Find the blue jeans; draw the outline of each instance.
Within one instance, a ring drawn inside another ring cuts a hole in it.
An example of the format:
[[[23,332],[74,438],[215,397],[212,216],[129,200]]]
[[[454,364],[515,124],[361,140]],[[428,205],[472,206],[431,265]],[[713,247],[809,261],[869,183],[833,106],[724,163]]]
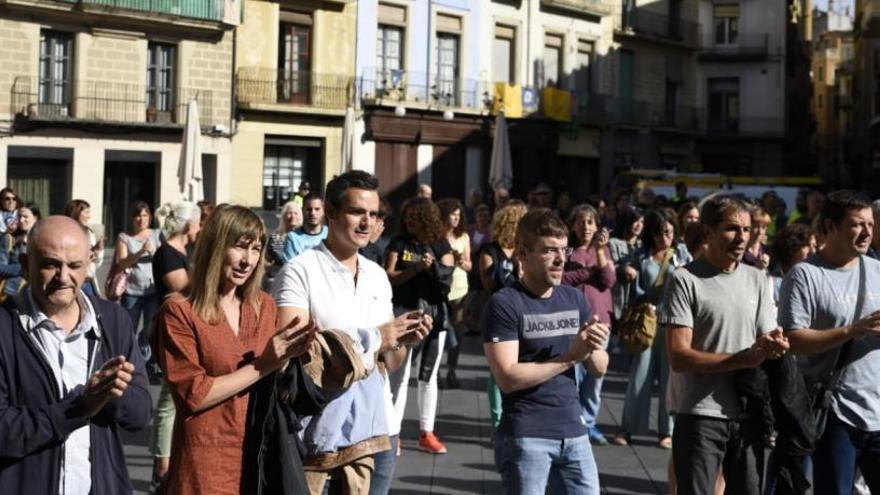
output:
[[[639,435],[648,434],[650,427],[651,402],[654,378],[657,377],[659,383],[658,420],[657,430],[660,437],[671,436],[673,428],[673,420],[668,412],[666,404],[667,386],[669,374],[669,368],[668,357],[666,349],[665,328],[660,325],[652,346],[638,354],[634,355],[631,362],[623,411],[622,428],[627,435]]]
[[[137,296],[133,295],[124,294],[121,299],[121,304],[131,317],[138,344],[145,362],[149,361],[151,356],[150,341],[150,335],[152,331],[152,325],[159,308],[158,296],[156,294],[142,295]],[[141,317],[143,317],[143,327],[138,327]]]
[[[374,456],[374,468],[370,485],[369,495],[384,495],[388,494],[393,478],[397,457],[397,449],[399,436],[395,435],[390,437],[391,445],[391,449],[386,451],[376,453]]]
[[[562,440],[530,437],[515,437],[499,432],[496,438],[495,453],[495,461],[502,478],[502,492],[506,494],[527,495],[544,495],[549,481],[552,494],[563,493],[582,495],[598,494],[600,490],[598,471],[587,435]]]
[[[855,481],[855,470],[859,467],[871,492],[880,494],[880,432],[867,432],[859,430],[839,420],[833,411],[829,411],[825,432],[819,442],[813,456],[814,494],[852,494]]]
[[[594,377],[587,372],[582,362],[575,366],[575,367],[576,382],[578,387],[579,398],[583,411],[583,417],[588,428],[592,428],[596,426],[597,418],[600,412],[601,400],[600,394],[605,375],[598,377]],[[608,345],[608,340],[606,340],[606,349]]]

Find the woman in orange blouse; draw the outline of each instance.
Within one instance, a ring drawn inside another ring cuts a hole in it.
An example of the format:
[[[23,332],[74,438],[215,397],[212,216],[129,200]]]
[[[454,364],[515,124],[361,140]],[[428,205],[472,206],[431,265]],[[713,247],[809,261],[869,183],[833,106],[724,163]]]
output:
[[[159,319],[159,344],[162,351],[160,357],[178,409],[171,455],[171,467],[165,486],[167,494],[236,494],[256,491],[251,468],[257,463],[244,460],[246,423],[252,385],[283,366],[292,358],[301,355],[313,340],[316,328],[309,324],[304,331],[293,331],[299,321],[276,331],[276,308],[272,298],[260,290],[266,234],[264,225],[256,214],[241,206],[225,206],[216,210],[208,219],[196,244],[190,289],[185,294],[171,298],[164,304]]]

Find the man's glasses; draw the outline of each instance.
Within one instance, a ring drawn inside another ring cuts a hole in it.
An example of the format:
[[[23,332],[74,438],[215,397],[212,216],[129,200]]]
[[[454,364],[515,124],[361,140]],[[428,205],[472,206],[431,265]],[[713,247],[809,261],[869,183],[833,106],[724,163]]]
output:
[[[560,256],[566,259],[572,254],[574,248],[568,247],[545,247],[541,249],[541,254],[543,258],[551,259]]]

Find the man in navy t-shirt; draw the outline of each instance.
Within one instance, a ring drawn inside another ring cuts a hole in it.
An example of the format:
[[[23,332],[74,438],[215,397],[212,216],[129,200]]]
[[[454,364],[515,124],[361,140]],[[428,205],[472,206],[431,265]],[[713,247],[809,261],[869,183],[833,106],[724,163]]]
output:
[[[598,475],[577,393],[574,365],[583,361],[589,372],[597,377],[605,373],[609,357],[603,348],[609,329],[592,316],[582,293],[571,287],[560,286],[564,264],[569,253],[566,225],[548,209],[537,209],[528,213],[519,223],[516,234],[516,253],[522,267],[522,278],[516,286],[503,289],[493,296],[484,314],[483,337],[486,356],[503,396],[503,413],[496,441],[496,464],[501,474],[505,494],[544,494],[551,470],[555,473],[552,480],[568,493],[587,494],[599,493]]]

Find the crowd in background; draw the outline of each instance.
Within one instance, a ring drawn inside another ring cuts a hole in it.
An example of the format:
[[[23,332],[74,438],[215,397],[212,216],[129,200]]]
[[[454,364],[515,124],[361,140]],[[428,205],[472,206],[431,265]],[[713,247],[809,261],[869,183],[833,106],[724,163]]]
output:
[[[339,200],[312,190],[305,181],[294,199],[279,210],[277,227],[270,232],[253,212],[236,206],[183,203],[165,205],[153,211],[148,203],[134,202],[126,230],[113,240],[114,253],[106,282],[97,279],[97,269],[104,260],[105,238],[93,229],[89,203],[73,199],[63,212],[86,230],[89,258],[82,293],[118,302],[131,318],[133,338],[152,381],[161,385],[159,403],[153,414],[151,451],[155,457],[154,490],[166,484],[192,494],[216,483],[242,483],[240,443],[250,422],[247,396],[270,371],[295,381],[297,370],[283,364],[292,356],[307,355],[319,324],[298,319],[277,330],[275,303],[283,314],[283,295],[294,270],[287,267],[307,252],[324,249],[333,235],[330,219],[367,213],[341,211]],[[517,285],[524,271],[517,254],[517,225],[529,212],[549,210],[565,222],[568,231],[562,282],[582,294],[594,319],[613,329],[606,345],[612,355],[626,354],[616,332],[620,321],[631,306],[649,302],[662,314],[674,273],[712,250],[700,209],[707,198],[689,197],[685,183],[677,185],[675,198],[659,197],[647,188],[579,199],[541,182],[520,199],[503,189],[470,191],[465,204],[455,198],[433,198],[430,187],[420,186],[417,196],[396,205],[380,200],[369,232],[353,231],[368,238],[357,251],[380,267],[390,286],[392,322],[417,316],[427,331],[410,342],[379,347],[385,384],[379,386],[385,404],[382,429],[391,440],[373,448],[372,483],[367,492],[387,494],[402,441],[414,441],[421,451],[439,455],[448,451],[435,424],[440,388],[460,388],[457,367],[464,339],[479,338],[483,329],[483,311],[492,294]],[[628,445],[634,437],[656,433],[656,447],[673,450],[674,416],[666,405],[672,367],[663,324],[648,348],[627,356],[629,368],[621,431],[601,432],[596,422],[602,398],[602,377],[575,365],[577,394],[591,445]],[[749,236],[741,261],[766,274],[776,307],[786,274],[824,245],[828,227],[821,222],[825,196],[817,190],[801,191],[792,211],[771,189],[757,200],[747,200]],[[0,191],[0,280],[3,299],[19,296],[28,285],[26,258],[29,233],[41,216],[40,209],[8,187]],[[413,439],[399,439],[411,372],[416,374],[420,435]],[[491,373],[486,391],[493,427],[501,427],[505,397]],[[265,355],[273,345],[272,359],[250,361],[257,369],[246,371],[236,357]],[[726,466],[711,480],[719,494],[731,480]],[[656,425],[651,425],[651,399],[657,389],[660,396]],[[876,231],[867,256],[880,259],[880,237]],[[200,479],[196,471],[227,471],[225,477]],[[224,324],[232,327],[234,335],[217,338]],[[229,311],[224,301],[236,299],[246,302]],[[771,447],[776,436],[771,428],[762,440]],[[320,406],[298,406],[302,418]],[[683,471],[670,465],[671,484]],[[308,327],[306,334],[284,330]],[[264,309],[254,313],[249,303]],[[339,475],[350,482],[356,475]],[[351,442],[362,446],[369,438]],[[204,361],[204,355],[221,356]]]

